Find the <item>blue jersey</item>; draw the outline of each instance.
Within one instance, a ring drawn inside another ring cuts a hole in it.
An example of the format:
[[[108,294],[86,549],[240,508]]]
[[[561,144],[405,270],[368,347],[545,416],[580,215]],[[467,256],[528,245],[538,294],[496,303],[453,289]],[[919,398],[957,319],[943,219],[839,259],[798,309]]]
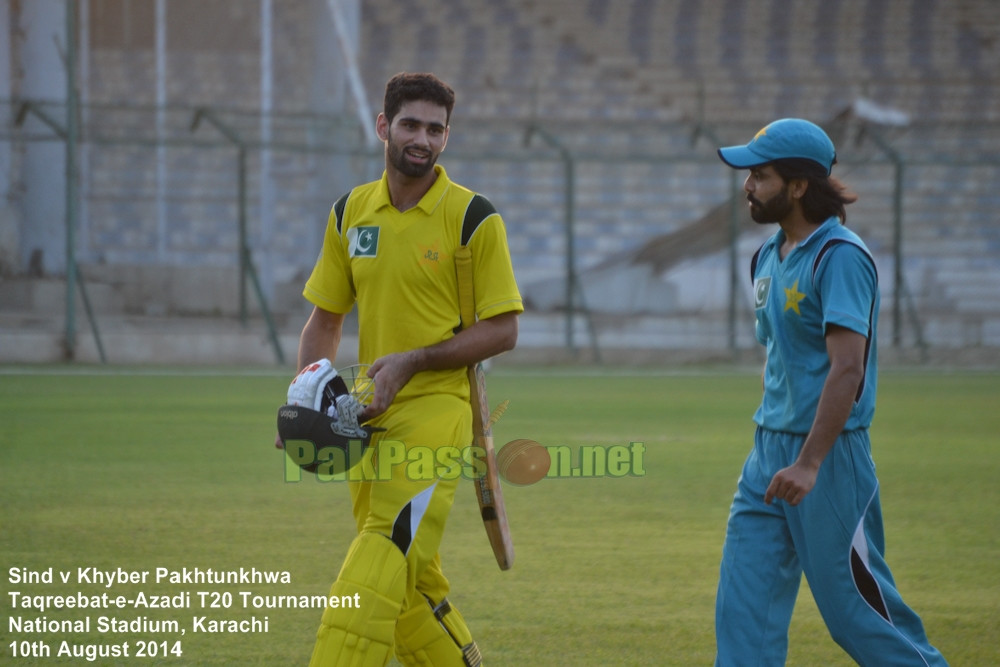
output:
[[[876,269],[870,252],[859,237],[834,217],[829,219],[782,260],[779,253],[785,235],[780,229],[755,253],[751,270],[754,288],[757,340],[767,348],[763,400],[754,417],[756,423],[765,429],[802,434],[810,431],[830,365],[825,342],[826,328],[835,324],[867,337],[865,372],[852,410],[845,426],[845,431],[869,427],[874,413],[877,374],[876,339],[879,294]]]

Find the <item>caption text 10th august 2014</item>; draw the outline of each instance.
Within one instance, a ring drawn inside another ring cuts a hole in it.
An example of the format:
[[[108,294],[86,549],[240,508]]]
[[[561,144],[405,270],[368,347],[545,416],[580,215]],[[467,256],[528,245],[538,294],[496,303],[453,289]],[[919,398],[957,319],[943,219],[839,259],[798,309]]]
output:
[[[108,659],[174,659],[186,664],[184,640],[194,635],[269,633],[272,625],[268,614],[279,609],[320,609],[331,607],[360,608],[363,603],[360,594],[340,596],[279,594],[260,592],[293,584],[290,572],[241,568],[234,570],[159,567],[148,570],[105,569],[83,566],[65,570],[11,567],[6,575],[10,588],[4,593],[9,641],[1,653],[12,660],[42,658],[78,658],[91,663]]]

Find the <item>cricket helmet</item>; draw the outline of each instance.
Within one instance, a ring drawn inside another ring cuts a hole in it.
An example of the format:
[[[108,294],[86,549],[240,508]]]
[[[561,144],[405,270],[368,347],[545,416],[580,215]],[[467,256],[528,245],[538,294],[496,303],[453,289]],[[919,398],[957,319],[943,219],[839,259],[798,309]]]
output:
[[[292,382],[288,390],[286,404],[279,408],[277,418],[278,433],[287,455],[300,467],[308,472],[330,474],[342,473],[359,462],[375,431],[381,430],[359,424],[358,417],[371,397],[373,383],[366,375],[367,367],[353,366],[337,371],[329,360],[323,359],[305,367]]]

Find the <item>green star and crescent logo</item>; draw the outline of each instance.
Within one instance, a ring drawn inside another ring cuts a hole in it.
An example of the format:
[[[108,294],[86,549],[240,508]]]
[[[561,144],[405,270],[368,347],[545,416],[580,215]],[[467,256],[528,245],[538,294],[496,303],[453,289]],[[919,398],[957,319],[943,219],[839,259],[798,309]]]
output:
[[[349,243],[348,253],[350,257],[376,257],[377,253],[379,234],[379,226],[359,226],[348,230],[347,235]]]
[[[754,309],[760,309],[766,306],[770,289],[771,277],[764,277],[756,279],[754,286]]]

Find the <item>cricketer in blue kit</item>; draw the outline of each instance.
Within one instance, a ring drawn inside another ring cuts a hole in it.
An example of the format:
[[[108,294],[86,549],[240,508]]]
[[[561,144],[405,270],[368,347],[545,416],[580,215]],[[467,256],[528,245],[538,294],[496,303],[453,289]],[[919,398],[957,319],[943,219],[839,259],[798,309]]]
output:
[[[762,402],[754,417],[757,426],[754,445],[743,467],[728,521],[716,601],[717,665],[784,665],[787,656],[788,630],[803,572],[832,638],[861,666],[946,665],[943,655],[929,643],[920,617],[903,602],[884,558],[884,537],[878,485],[870,450],[869,427],[874,413],[877,372],[876,338],[879,298],[877,271],[870,251],[856,234],[846,228],[846,205],[857,200],[831,173],[836,157],[834,144],[821,128],[802,119],[782,119],[765,126],[748,144],[718,149],[721,159],[731,167],[750,170],[744,186],[752,217],[757,223],[777,223],[780,229],[759,248],[751,263],[757,339],[767,349]]]

